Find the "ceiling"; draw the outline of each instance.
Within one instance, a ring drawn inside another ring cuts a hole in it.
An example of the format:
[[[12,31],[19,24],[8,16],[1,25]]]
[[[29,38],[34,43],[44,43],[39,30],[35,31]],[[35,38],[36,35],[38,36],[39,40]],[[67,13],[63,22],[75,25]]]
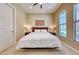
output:
[[[53,13],[56,9],[57,11],[57,8],[62,4],[60,3],[42,3],[43,8],[41,10],[40,5],[40,4],[35,5],[37,6],[33,6],[34,3],[17,3],[17,5],[23,9],[26,13]]]

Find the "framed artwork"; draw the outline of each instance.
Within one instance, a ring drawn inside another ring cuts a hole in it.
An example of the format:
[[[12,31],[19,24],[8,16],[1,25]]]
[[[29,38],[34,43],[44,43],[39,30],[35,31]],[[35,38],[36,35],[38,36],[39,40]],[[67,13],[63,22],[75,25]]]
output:
[[[44,20],[35,20],[35,25],[37,26],[41,26],[45,25]]]

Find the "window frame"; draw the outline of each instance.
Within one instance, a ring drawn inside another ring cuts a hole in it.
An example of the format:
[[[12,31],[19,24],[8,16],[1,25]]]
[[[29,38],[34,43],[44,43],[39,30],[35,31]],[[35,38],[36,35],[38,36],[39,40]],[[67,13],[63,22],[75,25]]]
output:
[[[76,20],[77,18],[76,19],[77,13],[76,7],[77,9],[76,5],[79,3],[77,3],[73,5],[73,17],[74,21],[73,19],[74,23],[74,28],[75,34],[74,32],[75,37],[74,41],[78,42],[79,44],[79,41],[77,41],[76,36],[76,24],[79,23],[79,19],[78,21]]]
[[[66,10],[62,10],[59,14],[59,35],[65,38],[67,37],[67,11]],[[64,13],[65,11],[66,15],[65,18],[66,16],[66,22],[61,24],[60,23],[60,15]],[[61,35],[61,28],[60,30],[61,26],[62,26],[65,25],[66,27],[66,32],[65,30],[66,34],[65,36]]]

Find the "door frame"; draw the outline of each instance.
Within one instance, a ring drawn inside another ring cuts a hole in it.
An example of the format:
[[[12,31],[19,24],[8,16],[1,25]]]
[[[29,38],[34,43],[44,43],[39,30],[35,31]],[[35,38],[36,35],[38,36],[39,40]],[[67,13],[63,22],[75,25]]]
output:
[[[12,8],[13,8],[13,29],[14,35],[13,33],[14,38],[13,39],[15,40],[14,44],[16,44],[16,9],[13,5],[9,3],[4,3],[7,5]]]

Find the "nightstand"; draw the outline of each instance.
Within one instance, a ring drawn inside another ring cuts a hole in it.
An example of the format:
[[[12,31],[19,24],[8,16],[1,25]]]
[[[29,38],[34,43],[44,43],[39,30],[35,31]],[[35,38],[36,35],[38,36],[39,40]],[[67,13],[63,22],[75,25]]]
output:
[[[25,35],[29,34],[31,32],[26,32]]]
[[[52,32],[48,32],[54,35],[56,35],[56,33]]]

